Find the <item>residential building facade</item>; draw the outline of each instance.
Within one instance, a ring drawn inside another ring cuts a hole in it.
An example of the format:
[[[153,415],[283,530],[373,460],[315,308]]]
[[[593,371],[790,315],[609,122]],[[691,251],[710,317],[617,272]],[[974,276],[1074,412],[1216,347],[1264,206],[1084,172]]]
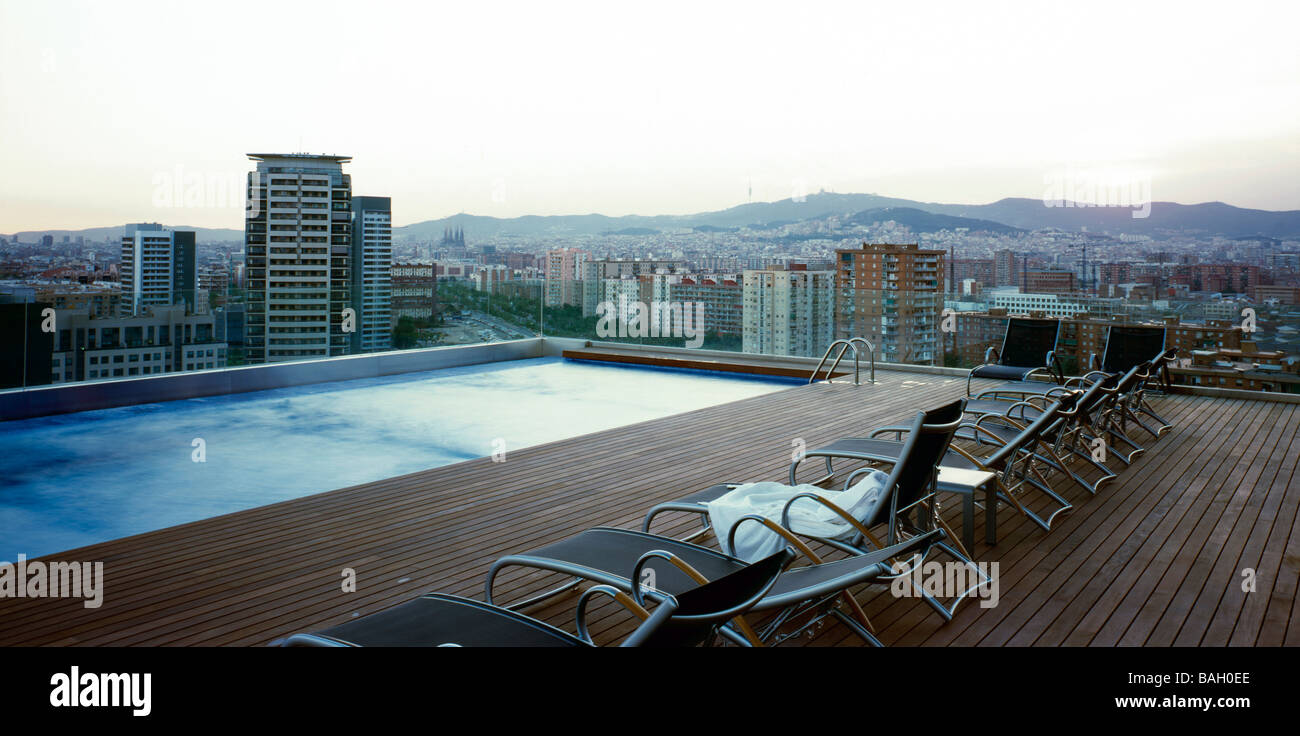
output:
[[[249,363],[269,363],[349,354],[352,336],[344,331],[344,309],[351,306],[351,179],[341,168],[351,157],[302,154],[249,154],[257,169],[249,174],[245,234],[247,299],[246,356]]]

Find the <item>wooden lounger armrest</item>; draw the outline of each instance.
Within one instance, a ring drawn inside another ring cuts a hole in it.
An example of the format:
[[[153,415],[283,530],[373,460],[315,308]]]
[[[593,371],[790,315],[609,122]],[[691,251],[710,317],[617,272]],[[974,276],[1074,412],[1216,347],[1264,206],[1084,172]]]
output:
[[[590,600],[597,595],[606,595],[618,602],[639,619],[644,622],[650,615],[646,608],[639,604],[628,594],[609,585],[599,584],[585,590],[577,602],[576,619],[577,636],[588,643],[594,644],[587,627],[586,618],[586,611]],[[639,587],[639,583],[634,579],[632,584]]]
[[[830,510],[846,522],[865,538],[878,548],[882,546],[877,538],[857,519],[833,502],[817,494],[809,492],[805,492],[796,495],[788,500],[782,510],[781,526],[793,534],[795,533],[791,525],[789,515],[792,504],[802,499],[809,499],[815,501]]]
[[[957,453],[976,466],[978,470],[986,472],[996,472],[984,463],[983,459],[957,446],[950,445],[949,451]],[[999,447],[1006,445],[998,437]]]
[[[751,514],[742,517],[734,524],[728,534],[727,548],[734,550],[735,535],[739,527],[748,520],[758,522],[782,538],[801,554],[808,558],[814,564],[822,564],[822,559],[806,544],[791,532],[767,518],[756,514]],[[870,632],[874,634],[874,628],[862,607],[846,589],[839,596],[845,606],[847,606],[851,615]],[[742,625],[741,630],[752,643],[759,639],[739,616],[736,621]]]
[[[633,593],[633,601],[644,608],[645,603],[640,582],[642,569],[653,559],[663,559],[676,567],[698,584],[702,585],[710,581],[706,577],[678,556],[663,550],[652,550],[643,554],[634,566],[632,571]]]
[[[650,560],[657,558],[666,560],[675,566],[698,584],[702,585],[710,582],[705,576],[681,558],[669,552],[661,550],[652,550],[643,554],[633,568],[632,579],[633,601],[644,608],[643,590],[640,583],[641,571]],[[754,646],[761,646],[762,642],[757,634],[741,615],[733,619],[740,633]]]
[[[1049,402],[1050,397],[1043,395],[1027,395],[1022,400],[1022,402],[1026,403],[1041,411],[1046,409]]]
[[[758,522],[781,537],[797,551],[806,557],[814,564],[822,564],[823,560],[805,543],[790,531],[770,519],[757,514],[748,514],[737,520],[730,530],[727,536],[727,548],[734,551],[736,534],[741,525],[748,521]]]
[[[996,421],[1002,423],[1011,428],[1019,431],[1023,431],[1027,425],[1021,423],[1021,422],[1002,414],[985,414],[978,417],[975,421],[975,425],[980,425],[984,422],[989,421]]]
[[[967,429],[973,430],[978,438],[987,435],[988,443],[1000,447],[1008,443],[998,435],[987,428],[980,425],[979,421],[1003,419],[995,415],[986,415],[977,419],[975,423],[966,422],[959,425],[958,430]],[[981,467],[982,463],[972,454],[953,444],[949,444],[948,450],[959,454]],[[978,443],[981,439],[973,439]]]

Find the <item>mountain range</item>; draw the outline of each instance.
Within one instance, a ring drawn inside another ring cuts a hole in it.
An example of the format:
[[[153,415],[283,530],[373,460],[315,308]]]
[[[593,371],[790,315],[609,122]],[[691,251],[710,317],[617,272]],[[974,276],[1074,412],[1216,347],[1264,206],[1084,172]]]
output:
[[[395,239],[438,240],[445,227],[461,227],[476,237],[590,235],[695,229],[701,232],[727,231],[744,227],[768,229],[775,225],[839,217],[841,222],[864,223],[891,220],[908,225],[915,233],[962,228],[974,231],[1004,232],[1045,229],[1156,235],[1170,231],[1230,236],[1300,237],[1300,210],[1272,211],[1241,208],[1219,202],[1188,205],[1169,202],[1153,202],[1147,207],[1088,207],[1069,202],[1048,207],[1039,199],[1009,198],[982,205],[930,203],[870,194],[821,193],[797,199],[745,204],[718,211],[688,215],[628,216],[613,217],[599,214],[500,218],[463,214],[394,228]]]
[[[727,232],[743,228],[772,229],[781,225],[835,218],[842,224],[868,224],[892,220],[920,233],[960,229],[998,233],[1045,229],[1154,235],[1176,232],[1239,237],[1300,238],[1300,210],[1274,211],[1240,208],[1220,202],[1187,205],[1170,202],[1152,202],[1146,207],[1092,207],[1058,202],[1052,207],[1037,199],[1010,198],[979,205],[930,203],[870,194],[819,193],[796,199],[742,204],[722,210],[688,215],[614,216],[595,214],[501,218],[463,214],[393,228],[394,240],[438,241],[447,227],[463,228],[471,239],[506,236],[557,237],[580,235],[648,235],[672,231]],[[32,242],[44,234],[54,235],[56,243],[65,235],[99,241],[121,237],[124,226],[75,230],[28,231],[17,233],[23,242]],[[199,242],[243,240],[241,229],[176,228],[197,230]]]

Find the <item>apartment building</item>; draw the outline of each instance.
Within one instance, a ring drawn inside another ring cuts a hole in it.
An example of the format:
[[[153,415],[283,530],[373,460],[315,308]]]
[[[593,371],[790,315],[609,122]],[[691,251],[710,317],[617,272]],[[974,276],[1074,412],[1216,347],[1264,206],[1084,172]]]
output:
[[[61,310],[56,312],[56,332],[51,361],[51,383],[156,375],[164,373],[226,367],[228,343],[217,339],[213,314],[190,314],[183,305],[154,308],[146,315],[96,319],[90,310]]]
[[[1042,293],[1022,293],[1019,288],[999,288],[989,294],[992,307],[1014,314],[1024,314],[1032,312],[1041,312],[1045,317],[1068,318],[1080,313],[1089,313],[1107,318],[1126,313],[1124,300],[1119,298],[1082,297],[1078,295],[1066,296]]]
[[[683,277],[669,288],[670,300],[679,303],[702,303],[704,307],[704,318],[703,329],[708,335],[742,336],[744,329],[744,294],[743,283],[734,275],[692,275]]]
[[[1076,275],[1071,271],[1061,270],[1026,269],[1022,272],[1022,284],[1025,291],[1031,293],[1066,295],[1077,291]]]
[[[588,317],[595,315],[597,305],[603,297],[603,288],[599,282],[607,279],[638,278],[644,275],[663,273],[680,273],[685,271],[685,261],[670,259],[649,259],[645,260],[631,259],[589,259],[582,264],[583,296],[583,316]]]
[[[745,270],[743,276],[743,351],[747,353],[819,357],[833,340],[835,332],[835,293],[836,271],[807,271],[796,265],[791,271],[777,265],[768,268]]]
[[[608,278],[599,280],[599,301],[610,305],[602,310],[603,314],[609,314],[611,309],[616,322],[627,324],[638,317],[637,304],[653,302],[653,282],[630,276],[619,278]]]
[[[937,334],[945,284],[944,264],[945,254],[942,250],[923,250],[916,244],[865,244],[859,249],[836,250],[836,286],[837,296],[835,336],[839,338],[864,337],[876,346],[876,358],[882,361],[933,365],[941,359]]]
[[[248,307],[246,331],[247,360],[251,363],[269,363],[349,354],[352,336],[344,331],[344,309],[352,305],[351,290],[352,212],[350,176],[341,168],[351,157],[307,154],[248,154],[257,167],[248,177],[248,201],[245,230],[246,275]]]
[[[994,286],[1008,286],[1015,285],[1020,282],[1021,268],[1019,260],[1014,251],[1007,249],[1001,249],[994,254]]]
[[[390,350],[392,346],[391,284],[392,268],[391,202],[389,197],[357,196],[352,198],[352,237],[350,262],[352,307],[356,315],[355,331],[351,335],[351,352],[356,353]]]
[[[1300,286],[1290,285],[1257,285],[1251,297],[1258,302],[1264,302],[1275,301],[1281,304],[1293,305],[1300,304]]]
[[[504,264],[477,265],[469,278],[475,290],[490,293],[499,293],[503,285],[515,280],[515,271]]]
[[[154,223],[128,224],[122,240],[120,278],[122,293],[122,314],[127,315],[140,315],[155,307],[165,307],[181,303],[187,304],[192,312],[195,308],[198,283],[195,259],[196,252],[195,233],[191,231],[175,231]]]
[[[547,251],[545,266],[544,297],[546,306],[582,305],[583,265],[592,258],[589,253],[579,249],[566,247]]]
[[[122,294],[120,288],[107,286],[86,286],[62,284],[58,285],[33,285],[35,301],[47,304],[58,310],[88,310],[98,318],[106,318],[120,316],[122,308]]]
[[[198,268],[198,289],[210,295],[217,306],[225,304],[227,294],[232,284],[232,276],[230,266],[223,262],[206,263]]]
[[[391,297],[390,314],[391,326],[395,327],[399,319],[404,316],[417,320],[431,321],[437,312],[437,278],[434,264],[406,263],[398,263],[391,266]]]
[[[1300,393],[1300,360],[1287,356],[1285,352],[1260,350],[1255,342],[1247,340],[1242,342],[1240,348],[1205,348],[1191,351],[1191,358],[1183,360],[1181,365],[1170,370],[1171,380],[1176,384],[1209,387],[1285,393]]]
[[[954,285],[972,279],[982,287],[992,287],[997,285],[993,259],[981,259],[955,258],[950,262],[949,274]]]

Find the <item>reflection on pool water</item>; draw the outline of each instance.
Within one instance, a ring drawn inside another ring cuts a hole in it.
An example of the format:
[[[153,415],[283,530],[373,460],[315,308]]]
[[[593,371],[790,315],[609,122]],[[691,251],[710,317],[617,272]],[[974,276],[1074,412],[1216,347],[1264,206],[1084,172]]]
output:
[[[215,397],[199,398],[0,423],[0,560],[14,560],[19,552],[33,557],[240,510],[479,457],[512,450],[764,394],[794,385],[788,380],[590,364],[553,358],[541,358]]]

